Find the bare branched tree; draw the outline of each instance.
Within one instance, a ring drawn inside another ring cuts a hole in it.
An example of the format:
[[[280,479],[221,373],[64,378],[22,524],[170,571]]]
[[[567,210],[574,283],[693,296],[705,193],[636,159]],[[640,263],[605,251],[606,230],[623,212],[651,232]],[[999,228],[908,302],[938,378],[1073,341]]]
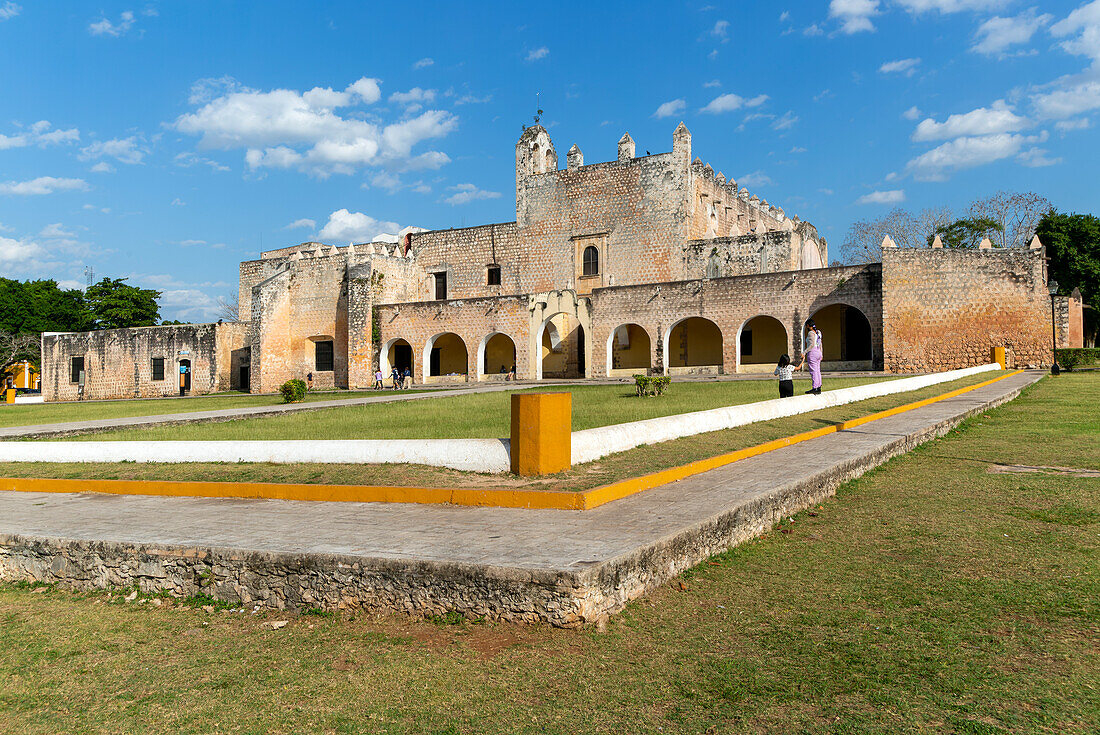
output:
[[[239,321],[239,312],[238,295],[235,293],[228,296],[219,296],[217,300],[217,315],[220,320],[228,322],[235,322]]]
[[[881,243],[887,234],[902,248],[927,247],[927,241],[938,226],[950,223],[953,219],[953,213],[948,207],[925,208],[916,214],[898,207],[882,217],[872,220],[855,221],[850,228],[842,245],[842,259],[849,264],[876,262],[881,259]]]
[[[1001,191],[988,198],[977,200],[971,204],[969,211],[971,218],[983,217],[991,219],[1001,225],[1001,232],[992,231],[987,234],[997,247],[1022,247],[1027,245],[1035,233],[1039,220],[1052,209],[1051,203],[1044,197],[1033,192],[1013,192]]]
[[[14,334],[0,331],[0,371],[18,361],[28,360],[37,364],[39,357],[40,343],[38,334]]]

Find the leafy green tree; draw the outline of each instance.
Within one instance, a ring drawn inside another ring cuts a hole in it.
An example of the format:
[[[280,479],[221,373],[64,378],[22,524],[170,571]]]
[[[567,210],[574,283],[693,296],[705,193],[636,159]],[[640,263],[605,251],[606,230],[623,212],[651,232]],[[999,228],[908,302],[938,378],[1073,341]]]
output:
[[[930,247],[936,235],[940,236],[943,245],[948,248],[977,248],[983,238],[987,237],[992,233],[1001,233],[1004,227],[990,217],[975,217],[959,219],[947,224],[937,226],[934,231],[927,239],[927,243]]]
[[[38,334],[44,331],[83,331],[92,328],[93,322],[85,307],[83,293],[78,290],[61,290],[55,280],[41,280],[24,282],[0,278],[0,331],[15,334],[31,333]]]
[[[162,292],[149,289],[142,289],[125,283],[126,279],[111,279],[105,278],[87,289],[84,295],[85,303],[97,329],[151,326],[158,324],[160,320],[158,300]]]
[[[1040,220],[1036,233],[1045,246],[1049,262],[1049,276],[1057,280],[1061,294],[1068,294],[1075,288],[1080,289],[1084,302],[1094,307],[1100,306],[1100,218],[1086,214],[1063,214],[1052,210]]]

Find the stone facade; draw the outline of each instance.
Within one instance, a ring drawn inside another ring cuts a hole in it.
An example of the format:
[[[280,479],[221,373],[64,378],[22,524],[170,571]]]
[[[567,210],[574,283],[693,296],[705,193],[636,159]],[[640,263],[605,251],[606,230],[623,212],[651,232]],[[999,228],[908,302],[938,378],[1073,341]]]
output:
[[[800,357],[804,320],[814,318],[823,329],[826,369],[941,370],[987,362],[992,345],[1006,345],[1017,364],[1048,364],[1050,316],[1042,248],[1035,241],[1030,249],[963,251],[885,247],[882,266],[828,267],[828,246],[814,226],[755,196],[692,155],[691,135],[681,122],[672,135],[672,151],[638,157],[629,133],[619,140],[616,160],[586,165],[580,148],[572,145],[561,170],[551,135],[539,125],[525,130],[515,147],[516,221],[465,228],[406,232],[371,243],[334,247],[312,242],[268,251],[240,266],[239,325],[232,328],[229,366],[194,368],[194,383],[270,392],[290,378],[311,376],[316,387],[363,388],[372,384],[374,370],[410,367],[417,382],[500,380],[514,365],[518,378],[620,376],[635,373],[727,373],[770,369],[781,354]],[[56,339],[45,365],[48,400],[72,400],[76,390],[64,388],[69,349],[95,353],[100,361],[99,397],[167,394],[141,376],[149,341],[185,334],[166,327],[162,337],[100,333]],[[1081,341],[1071,298],[1055,308],[1062,345]]]

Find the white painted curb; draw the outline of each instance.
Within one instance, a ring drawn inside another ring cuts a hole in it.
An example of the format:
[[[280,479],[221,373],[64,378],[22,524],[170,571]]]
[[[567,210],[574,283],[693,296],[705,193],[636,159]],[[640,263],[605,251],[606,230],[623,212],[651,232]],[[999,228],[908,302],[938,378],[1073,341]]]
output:
[[[885,381],[824,392],[819,395],[803,395],[595,428],[572,433],[571,461],[574,465],[592,461],[613,453],[625,451],[643,445],[653,444],[692,435],[736,427],[756,422],[785,417],[882,396],[910,391],[990,371],[1001,370],[998,363],[984,365],[928,375]]]
[[[61,442],[37,441],[4,443],[4,461],[23,462],[113,462],[130,461],[140,463],[246,462],[348,464],[406,463],[448,467],[465,471],[502,473],[510,469],[509,439],[409,440],[351,440],[209,441],[119,441]]]

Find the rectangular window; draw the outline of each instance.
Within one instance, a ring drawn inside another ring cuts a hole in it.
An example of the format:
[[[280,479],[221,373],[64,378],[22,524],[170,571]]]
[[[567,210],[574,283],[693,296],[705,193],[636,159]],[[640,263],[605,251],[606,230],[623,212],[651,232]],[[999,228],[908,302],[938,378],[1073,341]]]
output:
[[[315,343],[315,369],[319,372],[330,371],[334,370],[334,341],[319,341]]]
[[[501,285],[501,267],[497,265],[491,265],[487,267],[487,285]]]
[[[164,368],[165,362],[164,358],[152,358],[151,373],[152,371],[152,381],[162,381],[165,379]]]
[[[741,356],[752,356],[752,329],[744,329],[741,334],[740,344]]]
[[[78,383],[80,379],[80,375],[84,370],[84,357],[71,357],[70,383]]]
[[[443,300],[447,299],[447,276],[446,272],[439,272],[434,274],[435,282],[435,300]]]

